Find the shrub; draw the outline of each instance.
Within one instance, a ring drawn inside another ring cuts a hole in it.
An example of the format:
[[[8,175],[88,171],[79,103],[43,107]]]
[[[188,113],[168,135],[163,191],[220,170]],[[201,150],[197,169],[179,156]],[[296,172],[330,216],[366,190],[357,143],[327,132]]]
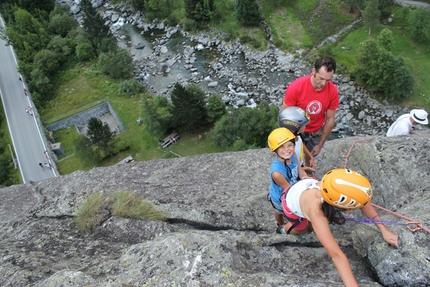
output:
[[[132,96],[137,94],[142,93],[146,90],[145,89],[140,83],[133,79],[128,79],[130,80],[126,80],[121,83],[119,88],[121,93],[128,96]]]
[[[97,223],[97,217],[101,210],[102,205],[103,201],[103,197],[100,193],[96,193],[89,196],[83,206],[78,210],[77,215],[74,220],[78,230],[82,232],[91,229],[95,227]]]
[[[143,200],[133,193],[124,191],[122,192],[118,192],[112,195],[112,214],[115,216],[138,219],[143,220],[150,220],[154,221],[159,220],[165,220],[164,215],[159,211],[153,208],[152,204]]]

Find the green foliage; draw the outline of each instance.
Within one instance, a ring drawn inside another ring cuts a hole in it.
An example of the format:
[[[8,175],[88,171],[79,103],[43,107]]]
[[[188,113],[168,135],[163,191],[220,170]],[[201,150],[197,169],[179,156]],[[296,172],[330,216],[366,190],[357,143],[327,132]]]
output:
[[[131,192],[118,192],[113,194],[111,198],[112,204],[111,206],[112,210],[112,214],[119,217],[130,218],[142,220],[161,221],[165,220],[163,213],[155,209],[152,204],[143,200],[135,194]]]
[[[368,28],[369,34],[370,36],[371,28],[373,27],[379,23],[379,19],[381,15],[381,13],[379,9],[378,10],[379,0],[367,0],[365,5],[365,9],[362,12],[363,19],[364,23]]]
[[[77,45],[75,51],[77,59],[81,62],[86,62],[94,58],[95,54],[94,55],[94,50],[93,46],[89,43],[88,42],[84,42],[82,43]]]
[[[92,5],[91,0],[81,0],[79,5],[83,14],[83,26],[85,30],[88,34],[93,47],[98,47],[101,43],[102,39],[112,36],[110,32],[109,27],[104,24],[105,22],[100,14],[98,14],[96,9]]]
[[[384,28],[380,33],[377,38],[378,44],[382,47],[388,51],[391,51],[393,47],[394,38],[393,37],[391,30]]]
[[[395,5],[395,1],[393,0],[379,0],[378,3],[378,9],[380,12],[382,17],[385,17],[389,15],[390,11],[389,12],[389,7]]]
[[[121,83],[119,88],[121,93],[128,96],[133,96],[137,94],[142,93],[145,91],[145,88],[138,82],[134,79],[130,79],[122,82]]]
[[[412,37],[415,41],[420,42],[426,42],[430,40],[430,13],[428,9],[423,8],[419,8],[410,12],[408,23],[409,21],[409,29]]]
[[[237,21],[242,24],[246,26],[255,26],[259,25],[262,18],[261,15],[260,8],[256,0],[235,0],[235,6],[234,8]]]
[[[42,106],[43,106],[45,102],[53,97],[55,89],[55,85],[54,85],[49,77],[40,69],[37,68],[32,70],[29,79],[30,79],[28,83],[29,87],[32,91],[33,100]],[[44,96],[37,97],[36,94]]]
[[[37,52],[34,57],[33,63],[33,68],[42,71],[45,75],[50,76],[54,75],[58,70],[60,66],[60,64],[58,60],[57,54],[49,50],[43,49]]]
[[[48,29],[52,35],[53,34],[58,35],[62,37],[66,37],[69,32],[70,31],[74,28],[77,27],[77,24],[73,17],[61,9],[60,10],[59,6],[55,6],[55,9],[51,12],[50,17],[50,21],[48,27]]]
[[[382,46],[378,45],[378,42],[373,39],[369,39],[363,43],[356,60],[356,67],[354,71],[354,74],[359,82],[365,84],[367,89],[381,95],[384,95],[390,102],[397,102],[407,96],[411,91],[413,89],[414,81],[411,71],[406,65],[401,57],[396,57]]]
[[[218,120],[226,113],[226,107],[225,103],[221,100],[219,96],[215,94],[213,94],[208,98],[206,107],[207,113],[207,122],[210,123],[216,122]]]
[[[53,8],[54,10],[55,0],[40,0],[36,1],[30,0],[19,0],[19,3],[20,7],[32,13],[40,13],[40,10],[48,12],[50,12]]]
[[[144,0],[144,9],[142,9],[147,17],[152,20],[156,18],[161,19],[167,18],[172,12],[173,6],[173,1],[171,0]]]
[[[415,82],[411,71],[404,61],[403,57],[398,57],[393,59],[393,72],[388,85],[387,83],[387,89],[386,93],[388,100],[394,103],[400,103],[400,101],[408,97],[414,87]]]
[[[78,230],[82,232],[92,229],[97,225],[98,220],[98,215],[100,214],[103,202],[103,197],[101,193],[96,193],[89,196],[86,201],[83,205],[77,212],[76,216],[74,220]]]
[[[130,77],[132,72],[135,70],[135,65],[134,67],[133,59],[127,50],[121,49],[111,52],[105,53],[101,53],[98,58],[98,66],[101,71],[105,74],[115,79],[126,79]]]
[[[350,9],[349,13],[354,13],[355,9],[356,10],[360,11],[364,6],[364,0],[341,0],[338,2],[343,3],[344,3],[350,7]]]
[[[93,148],[92,144],[88,137],[84,135],[79,135],[76,140],[74,144],[76,151],[76,156],[79,157],[82,162],[87,166],[98,166],[102,160],[102,156],[99,150],[95,148]]]
[[[182,129],[186,131],[192,131],[206,124],[206,116],[205,91],[200,87],[194,84],[190,84],[185,87],[178,83],[176,83],[172,91],[171,98],[172,103],[173,127],[176,129]]]
[[[247,148],[251,147],[256,148],[262,148],[267,146],[267,137],[272,130],[277,127],[277,116],[280,110],[275,106],[269,106],[266,102],[262,101],[257,108],[243,107],[239,109],[230,109],[220,120],[216,122],[214,129],[210,133],[211,138],[214,140],[215,145],[225,150],[238,150],[238,148]]]
[[[188,18],[194,20],[198,22],[207,22],[211,20],[214,14],[215,10],[214,0],[184,0],[185,11]]]
[[[48,50],[52,51],[57,57],[58,60],[60,64],[63,63],[70,61],[70,62],[74,60],[73,54],[74,48],[75,50],[73,41],[70,39],[62,37],[58,35],[53,37],[50,41],[47,46]]]
[[[9,149],[9,145],[5,142],[4,138],[4,134],[0,131],[0,185],[3,186],[9,186],[14,184],[14,180],[12,176],[11,175],[14,168],[14,163],[12,157],[11,150]],[[3,108],[0,112],[0,127],[4,121],[4,119]]]
[[[161,96],[157,96],[155,97],[148,97],[143,101],[142,110],[142,122],[145,127],[145,130],[155,137],[159,137],[168,132],[172,127],[172,116],[171,112],[172,106],[168,103],[167,99]]]
[[[103,123],[100,119],[92,117],[88,122],[88,126],[87,135],[92,145],[96,145],[101,149],[107,154],[113,157],[113,150],[115,145],[120,138],[115,138],[116,134],[116,131],[111,131],[109,126],[107,123]]]

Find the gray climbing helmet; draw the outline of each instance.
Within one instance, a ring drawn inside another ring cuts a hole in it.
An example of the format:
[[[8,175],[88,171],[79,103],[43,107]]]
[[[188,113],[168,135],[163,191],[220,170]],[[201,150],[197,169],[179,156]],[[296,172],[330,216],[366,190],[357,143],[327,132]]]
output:
[[[278,119],[279,127],[283,127],[286,128],[292,132],[292,133],[297,134],[300,129],[301,128],[309,123],[310,119],[310,117],[308,113],[304,110],[302,108],[293,106],[289,106],[281,110],[279,113]]]

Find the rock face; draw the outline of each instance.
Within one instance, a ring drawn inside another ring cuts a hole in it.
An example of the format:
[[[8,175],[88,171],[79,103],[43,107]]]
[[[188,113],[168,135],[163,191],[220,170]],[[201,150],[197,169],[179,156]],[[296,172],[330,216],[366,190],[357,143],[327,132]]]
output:
[[[268,174],[274,155],[267,149],[211,154],[189,157],[138,162],[77,172],[43,181],[9,187],[1,189],[0,214],[0,286],[259,286],[343,286],[334,265],[314,234],[302,235],[280,235],[275,233],[276,223],[271,205],[266,199],[270,181]],[[429,189],[430,167],[429,133],[427,129],[419,136],[390,138],[382,137],[369,138],[351,137],[327,142],[319,157],[317,178],[333,167],[347,167],[363,173],[370,179],[375,191],[373,203],[418,221],[428,228],[430,224],[430,200]],[[344,225],[330,227],[346,255],[361,286],[430,286],[430,234],[424,230],[412,232],[404,224],[408,221],[379,209],[382,220],[400,224],[387,226],[399,236],[399,248],[388,246],[374,226],[348,222]],[[88,196],[99,191],[107,195],[118,191],[130,191],[149,201],[168,218],[167,222],[155,222],[121,218],[107,214],[98,227],[86,233],[79,233],[73,221],[77,211]],[[360,211],[347,212],[348,217],[362,218]]]

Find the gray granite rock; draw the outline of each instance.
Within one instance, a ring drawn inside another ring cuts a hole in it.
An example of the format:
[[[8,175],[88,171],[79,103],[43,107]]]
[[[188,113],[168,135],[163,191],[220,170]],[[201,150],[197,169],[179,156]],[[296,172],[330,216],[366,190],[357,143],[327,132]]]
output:
[[[267,148],[240,152],[217,153],[188,157],[137,162],[77,172],[43,181],[1,188],[0,215],[0,286],[238,286],[343,286],[334,265],[314,234],[302,235],[279,235],[275,233],[276,223],[271,205],[266,200],[269,183],[268,172],[274,155]],[[318,178],[331,168],[344,166],[359,171],[369,178],[374,188],[375,194],[372,203],[423,223],[427,229],[430,225],[430,198],[429,133],[426,129],[421,136],[399,137],[350,137],[327,142],[317,160]],[[398,249],[387,245],[374,226],[348,222],[344,225],[331,227],[342,249],[347,255],[360,286],[426,286],[429,281],[430,268],[429,233],[423,230],[412,232],[404,224],[409,221],[377,208],[383,220],[398,224],[388,227],[400,237]],[[83,233],[78,232],[73,219],[87,197],[97,191],[108,195],[118,191],[130,191],[150,202],[167,217],[167,221],[145,221],[116,217],[107,212],[94,230]],[[348,217],[362,218],[360,211],[347,212]]]

